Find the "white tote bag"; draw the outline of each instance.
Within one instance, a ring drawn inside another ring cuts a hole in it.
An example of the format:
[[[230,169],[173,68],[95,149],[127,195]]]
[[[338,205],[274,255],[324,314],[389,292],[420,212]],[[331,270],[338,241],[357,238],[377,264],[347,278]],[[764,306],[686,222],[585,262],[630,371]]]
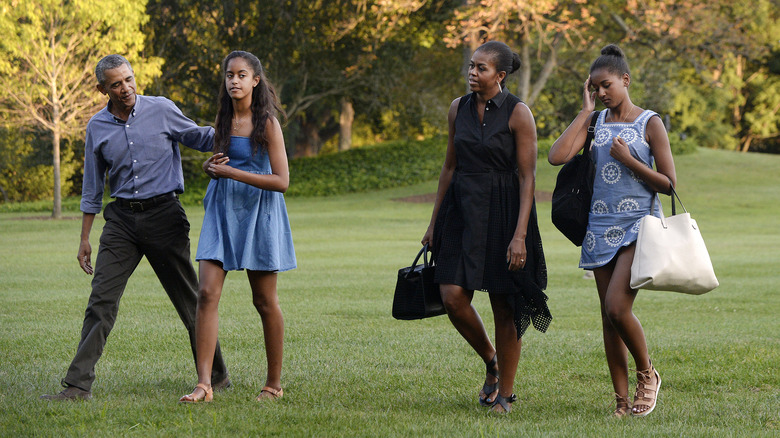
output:
[[[703,294],[715,288],[719,285],[706,247],[696,221],[689,214],[680,200],[681,206],[685,212],[677,215],[675,205],[675,198],[680,199],[672,186],[672,217],[660,218],[650,215],[644,216],[641,220],[631,271],[630,287],[634,289],[643,289],[669,291],[691,294]]]

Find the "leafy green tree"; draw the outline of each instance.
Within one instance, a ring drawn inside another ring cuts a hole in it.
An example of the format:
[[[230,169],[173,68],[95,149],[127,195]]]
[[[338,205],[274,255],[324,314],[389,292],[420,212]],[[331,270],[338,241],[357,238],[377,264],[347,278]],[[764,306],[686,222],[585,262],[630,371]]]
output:
[[[327,140],[339,134],[347,137],[352,120],[377,119],[376,104],[387,101],[386,91],[403,81],[393,74],[397,67],[430,47],[431,28],[442,21],[437,15],[448,15],[450,0],[391,0],[375,1],[353,0],[272,0],[260,2],[223,2],[203,0],[151,0],[147,12],[157,18],[146,26],[150,44],[155,54],[166,59],[166,65],[157,87],[185,105],[187,110],[203,121],[214,120],[216,92],[220,79],[219,64],[227,53],[234,49],[250,50],[263,61],[270,80],[274,83],[290,119],[286,132],[290,154],[301,156],[318,154]],[[387,60],[387,54],[402,55],[397,64]],[[342,150],[349,147],[346,138],[341,143]],[[409,97],[394,95],[395,100]]]
[[[599,10],[583,1],[534,0],[518,2],[495,0],[466,0],[458,10],[448,26],[450,35],[447,40],[452,47],[465,43],[469,48],[467,56],[483,42],[489,40],[502,40],[517,50],[521,58],[521,65],[519,73],[519,84],[515,94],[532,107],[560,63],[558,57],[563,46],[567,45],[580,54],[587,49],[594,38],[592,33],[597,20],[594,12]]]
[[[630,0],[617,12],[625,24],[626,38],[630,41],[645,46],[649,53],[648,59],[655,61],[656,67],[669,73],[669,77],[680,81],[667,87],[676,91],[672,96],[674,116],[682,116],[687,131],[706,137],[709,146],[746,151],[754,141],[777,137],[780,133],[777,114],[780,109],[780,75],[770,67],[773,57],[780,49],[780,3],[776,0],[756,0],[749,2],[735,2],[728,0],[713,0],[706,2],[694,0]]]
[[[51,141],[54,188],[52,217],[61,218],[61,183],[70,176],[61,173],[61,142],[81,134],[88,120],[106,101],[95,89],[94,66],[101,57],[111,53],[122,53],[133,63],[139,87],[158,71],[161,60],[149,59],[139,62],[145,39],[139,28],[149,19],[145,12],[146,0],[131,0],[107,4],[89,0],[3,0],[0,5],[0,104],[5,116],[2,121],[7,126],[24,126],[49,133]]]

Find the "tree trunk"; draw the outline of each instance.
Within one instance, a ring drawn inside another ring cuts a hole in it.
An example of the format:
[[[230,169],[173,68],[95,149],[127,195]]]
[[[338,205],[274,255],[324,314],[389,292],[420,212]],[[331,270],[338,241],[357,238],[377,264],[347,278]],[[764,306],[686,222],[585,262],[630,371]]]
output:
[[[295,157],[309,157],[316,156],[319,152],[322,146],[322,142],[318,131],[318,127],[316,123],[301,121],[301,138],[296,142]]]
[[[61,103],[59,99],[59,94],[57,88],[57,81],[56,79],[51,82],[50,88],[52,104],[52,130],[53,176],[54,181],[53,194],[53,204],[52,219],[62,219],[62,214],[61,186],[60,147],[62,134],[61,117]]]
[[[557,34],[554,38],[553,43],[549,45],[550,52],[547,59],[534,84],[525,102],[530,108],[534,103],[545,86],[549,78],[557,66],[557,50],[560,44],[561,39],[561,35]]]
[[[463,48],[463,58],[462,77],[466,79],[464,82],[465,84],[465,94],[469,94],[471,91],[468,81],[468,70],[472,54],[480,45],[480,31],[476,29],[471,29],[466,39],[469,41],[464,41]],[[462,0],[461,3],[464,7],[469,4],[469,0]]]
[[[518,90],[518,96],[520,100],[526,102],[530,94],[531,69],[530,54],[530,42],[527,34],[525,34],[520,36],[519,43],[521,47],[520,54],[521,59],[520,74],[520,84]]]
[[[350,150],[352,143],[352,128],[355,114],[352,102],[348,98],[344,97],[341,100],[341,109],[339,121],[339,143],[338,150],[341,151]]]
[[[748,136],[745,138],[743,138],[743,143],[741,147],[741,152],[748,152],[750,146],[752,142],[753,138],[752,136]]]
[[[52,143],[53,149],[53,176],[54,182],[53,199],[54,197],[53,206],[52,218],[57,219],[61,219],[62,215],[61,200],[61,186],[60,155],[60,145],[61,135],[59,126],[56,126],[53,132],[53,139]]]

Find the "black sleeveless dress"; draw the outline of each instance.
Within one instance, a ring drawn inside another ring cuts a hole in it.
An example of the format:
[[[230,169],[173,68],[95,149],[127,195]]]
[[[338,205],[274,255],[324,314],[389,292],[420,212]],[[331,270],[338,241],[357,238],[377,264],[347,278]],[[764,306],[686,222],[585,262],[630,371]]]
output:
[[[546,267],[534,202],[529,218],[526,240],[527,258],[525,267],[517,271],[509,271],[506,259],[507,248],[515,232],[519,211],[519,185],[515,141],[509,127],[510,116],[520,99],[505,90],[487,102],[482,123],[478,119],[475,93],[463,96],[460,100],[455,123],[454,145],[457,165],[450,184],[441,204],[434,227],[433,254],[436,264],[435,281],[440,284],[456,284],[468,290],[479,290],[507,296],[507,300],[514,312],[518,338],[522,336],[531,323],[541,332],[545,332],[552,318],[546,303],[547,297],[543,291],[547,283]]]

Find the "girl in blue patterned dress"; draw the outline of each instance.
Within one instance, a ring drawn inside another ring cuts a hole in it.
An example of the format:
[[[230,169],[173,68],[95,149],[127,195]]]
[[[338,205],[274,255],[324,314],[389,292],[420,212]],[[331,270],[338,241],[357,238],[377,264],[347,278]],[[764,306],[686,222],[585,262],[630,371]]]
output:
[[[204,164],[204,171],[212,177],[204,199],[205,216],[196,255],[199,265],[199,293],[197,309],[196,334],[198,384],[192,393],[181,397],[182,402],[211,401],[213,394],[210,378],[218,331],[218,305],[227,271],[246,270],[252,292],[254,305],[261,316],[267,360],[267,377],[257,401],[282,398],[281,377],[284,325],[277,295],[277,272],[295,269],[296,262],[288,217],[283,195],[289,185],[289,172],[282,131],[275,114],[283,114],[273,87],[268,83],[259,59],[249,52],[233,51],[223,61],[224,80],[220,89],[219,102],[220,108],[216,120],[213,155]]]
[[[630,288],[630,273],[640,219],[647,214],[660,215],[660,206],[655,201],[655,192],[670,193],[670,184],[676,184],[675,168],[665,127],[656,113],[640,108],[632,103],[628,91],[631,80],[629,68],[622,50],[615,45],[607,45],[592,65],[583,89],[583,109],[551,148],[548,158],[552,165],[564,164],[577,154],[584,143],[591,117],[598,117],[591,152],[595,165],[594,190],[587,233],[582,248],[580,267],[593,271],[600,299],[603,331],[606,355],[617,403],[614,415],[620,417],[627,415],[644,416],[654,410],[661,379],[650,360],[642,325],[631,310],[638,291]],[[637,386],[632,404],[628,396],[628,369],[627,352],[632,355],[637,371]],[[605,105],[605,110],[594,114],[595,96]]]

